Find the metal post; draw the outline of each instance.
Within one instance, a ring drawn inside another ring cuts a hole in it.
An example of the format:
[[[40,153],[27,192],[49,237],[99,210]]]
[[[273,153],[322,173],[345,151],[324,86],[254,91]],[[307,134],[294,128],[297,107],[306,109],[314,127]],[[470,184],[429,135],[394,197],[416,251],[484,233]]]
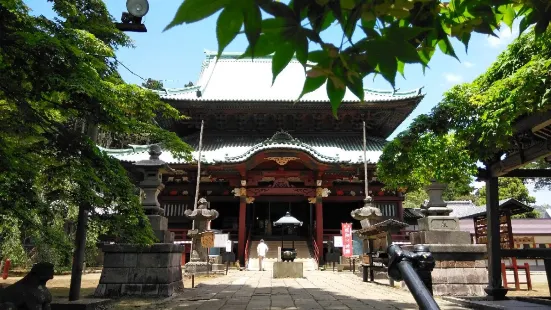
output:
[[[192,288],[194,288],[194,283],[195,277],[194,279],[194,274],[192,274]]]
[[[421,280],[416,272],[408,261],[402,261],[397,264],[397,266],[408,288],[412,293],[414,298],[420,307],[420,309],[433,310],[440,309],[429,291]]]
[[[355,257],[352,261],[352,273],[355,273]]]
[[[422,245],[416,246],[415,252],[403,251],[398,245],[390,245],[387,250],[389,256],[388,273],[391,278],[397,281],[403,280],[412,294],[420,309],[427,310],[438,310],[440,309],[426,285],[421,279],[418,274],[419,270],[426,271],[432,271],[435,265],[435,261],[427,247]]]
[[[198,166],[196,181],[196,184],[194,202],[194,207],[193,211],[197,209],[199,190],[200,182],[201,159],[202,145],[203,134],[204,124],[204,120],[201,121],[201,126],[199,139],[198,154],[198,160],[197,158]],[[195,228],[195,220],[193,220],[192,223],[192,230],[196,229]],[[190,247],[190,255],[192,254],[193,250],[193,242]]]

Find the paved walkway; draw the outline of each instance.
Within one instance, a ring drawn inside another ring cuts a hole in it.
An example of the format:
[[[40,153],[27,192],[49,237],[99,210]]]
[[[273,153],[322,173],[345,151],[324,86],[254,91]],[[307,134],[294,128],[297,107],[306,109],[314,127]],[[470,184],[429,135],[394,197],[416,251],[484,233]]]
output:
[[[194,289],[185,288],[183,293],[165,303],[157,304],[156,309],[244,310],[253,309],[378,309],[418,309],[417,305],[409,292],[391,288],[387,286],[362,282],[358,276],[348,273],[334,273],[330,271],[313,271],[305,272],[305,278],[299,279],[271,279],[271,272],[263,272],[253,271],[241,272],[235,271],[225,276],[204,282]],[[448,302],[438,299],[442,310],[465,309]]]

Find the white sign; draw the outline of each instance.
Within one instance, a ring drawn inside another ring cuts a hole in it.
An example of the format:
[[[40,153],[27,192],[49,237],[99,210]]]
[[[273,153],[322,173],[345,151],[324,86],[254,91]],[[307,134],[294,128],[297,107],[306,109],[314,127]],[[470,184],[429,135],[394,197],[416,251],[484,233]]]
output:
[[[226,252],[232,252],[232,248],[233,242],[229,240],[226,241],[225,249],[226,247]]]
[[[225,248],[228,240],[229,240],[229,234],[215,234],[214,237],[214,247],[217,248]]]
[[[334,247],[341,247],[342,249],[343,245],[343,240],[342,236],[334,236]]]

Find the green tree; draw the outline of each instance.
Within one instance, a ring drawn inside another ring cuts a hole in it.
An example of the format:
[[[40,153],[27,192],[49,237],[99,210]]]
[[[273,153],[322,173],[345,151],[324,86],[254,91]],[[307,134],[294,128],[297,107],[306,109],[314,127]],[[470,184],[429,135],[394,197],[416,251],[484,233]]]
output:
[[[549,68],[551,64],[551,32],[545,32],[538,38],[532,30],[515,40],[488,70],[472,82],[456,86],[444,94],[442,101],[429,114],[417,117],[406,131],[400,134],[386,146],[378,164],[378,175],[385,184],[396,187],[404,186],[413,189],[426,185],[433,179],[446,183],[476,176],[477,172],[476,162],[488,163],[500,158],[512,145],[513,124],[519,117],[549,110],[551,106],[551,79],[549,79]]]
[[[531,196],[528,189],[521,179],[517,178],[498,178],[498,184],[499,200],[513,198],[521,202],[529,205],[535,203],[536,201],[535,197]],[[486,205],[486,187],[482,186],[476,193],[478,198],[477,205],[482,206]],[[534,209],[533,211],[528,212],[514,216],[516,218],[540,218],[539,210]]]
[[[219,55],[242,32],[246,35],[249,45],[243,57],[258,57],[274,53],[272,71],[274,80],[295,55],[307,71],[307,77],[300,97],[319,88],[327,81],[327,93],[335,115],[347,89],[363,100],[363,78],[372,73],[381,74],[393,87],[397,72],[404,74],[405,64],[420,64],[426,69],[437,48],[445,54],[458,58],[449,38],[459,39],[467,48],[473,32],[493,35],[502,22],[511,28],[515,19],[521,18],[520,27],[521,33],[533,24],[537,34],[545,32],[549,24],[551,8],[544,0],[488,0],[466,1],[422,0],[384,0],[372,1],[350,0],[292,0],[287,3],[274,0],[219,0],[215,1],[193,0],[184,0],[166,30],[178,25],[200,21],[220,11],[216,27]],[[342,31],[342,37],[333,43],[324,39],[323,33],[335,22]],[[318,48],[310,51],[309,46]]]
[[[156,80],[149,78],[144,83],[143,81],[142,86],[148,89],[155,90],[163,90],[164,88],[162,81]]]
[[[499,199],[501,200],[509,198],[513,198],[525,204],[532,204],[536,202],[535,197],[531,196],[528,189],[521,179],[517,178],[499,178],[498,183]],[[484,186],[477,190],[477,198],[478,196],[477,205],[486,205],[486,187]]]
[[[52,0],[52,6],[58,16],[51,19],[41,16],[32,16],[22,0],[10,0],[0,3],[0,118],[0,215],[19,223],[19,230],[32,237],[34,245],[57,247],[60,251],[71,252],[69,238],[62,228],[66,221],[70,221],[74,210],[84,207],[91,220],[90,226],[97,226],[127,242],[150,243],[155,239],[135,193],[135,186],[120,163],[98,150],[92,138],[97,127],[102,132],[117,136],[138,135],[147,136],[153,143],[161,143],[179,158],[189,158],[190,148],[174,134],[158,127],[154,117],[178,119],[184,118],[174,108],[160,100],[156,94],[139,86],[125,84],[118,74],[114,51],[118,48],[131,46],[129,38],[116,29],[102,0]],[[0,230],[0,236],[9,224],[3,221]]]

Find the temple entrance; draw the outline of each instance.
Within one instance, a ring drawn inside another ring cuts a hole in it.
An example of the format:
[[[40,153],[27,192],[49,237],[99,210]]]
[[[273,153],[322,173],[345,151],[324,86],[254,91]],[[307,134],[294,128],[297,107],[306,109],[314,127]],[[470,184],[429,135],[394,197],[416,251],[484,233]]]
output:
[[[307,201],[301,202],[292,202],[270,201],[268,202],[254,202],[253,209],[252,238],[254,239],[258,239],[262,238],[266,240],[281,240],[283,233],[283,238],[289,240],[308,240],[311,225],[310,220],[310,206]],[[273,222],[278,220],[286,214],[286,212],[290,212],[292,216],[303,222],[302,227],[298,227],[295,232],[281,227],[274,227]]]

